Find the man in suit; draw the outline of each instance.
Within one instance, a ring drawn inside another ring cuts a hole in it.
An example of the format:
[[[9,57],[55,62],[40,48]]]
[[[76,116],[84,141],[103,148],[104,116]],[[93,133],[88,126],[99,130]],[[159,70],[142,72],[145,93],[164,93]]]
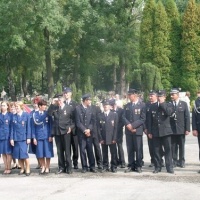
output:
[[[89,163],[89,167],[91,172],[95,173],[97,172],[95,168],[95,162],[93,150],[92,141],[92,134],[94,121],[94,117],[90,106],[91,104],[91,96],[90,94],[86,94],[82,96],[82,104],[78,105],[75,110],[75,115],[77,131],[78,138],[80,151],[81,160],[82,168],[82,173],[86,173],[88,169],[87,160],[87,156],[88,157]]]
[[[58,157],[58,168],[57,175],[66,171],[69,174],[73,173],[72,172],[72,166],[70,152],[71,136],[73,128],[74,130],[75,125],[73,119],[74,118],[73,113],[73,108],[70,106],[65,104],[63,95],[62,94],[58,96],[58,105],[56,106],[57,105],[52,106],[50,111],[48,112],[51,114],[53,122],[52,129],[52,135],[53,137],[54,135],[56,144]],[[66,164],[65,166],[65,162],[66,160]]]
[[[197,99],[195,100],[194,107],[192,111],[192,132],[194,136],[198,138],[199,152],[199,161],[200,159],[200,91],[198,91],[197,94]],[[197,172],[200,173],[200,170]]]
[[[72,158],[74,169],[78,169],[78,162],[79,154],[78,150],[79,152],[78,145],[78,138],[75,127],[72,131],[71,138],[71,146],[73,155]],[[73,116],[75,117],[75,109],[77,105],[76,101],[72,100],[72,92],[71,88],[67,87],[66,86],[63,90],[63,94],[65,99],[64,103],[67,105],[71,106],[73,109]],[[72,120],[74,120],[75,123],[75,118]]]
[[[99,114],[98,121],[98,129],[100,137],[100,142],[102,147],[103,161],[103,171],[109,171],[108,149],[108,147],[109,147],[111,155],[111,171],[114,173],[118,172],[117,171],[117,151],[116,146],[117,136],[118,120],[118,116],[116,112],[111,112],[110,109],[110,104],[109,100],[104,100],[103,104],[104,110],[103,112]]]
[[[128,164],[129,168],[124,172],[138,171],[138,173],[141,173],[143,153],[143,143],[142,138],[146,116],[145,103],[142,102],[139,98],[139,91],[138,91],[134,89],[130,89],[128,92],[128,96],[130,100],[131,101],[127,104],[126,104],[124,108],[123,119],[125,126],[126,142],[127,146],[128,158]]]
[[[93,124],[92,137],[92,141],[93,143],[95,156],[97,165],[98,165],[98,169],[102,170],[103,169],[102,156],[100,144],[99,142],[100,140],[97,127],[98,120],[98,116],[101,112],[101,111],[100,107],[99,107],[95,105],[91,104],[90,106],[91,106],[92,113],[94,117]]]
[[[174,108],[174,112],[171,117],[170,119],[170,123],[172,128],[173,134],[171,139],[172,141],[172,153],[173,163],[174,167],[178,166],[182,168],[186,167],[185,166],[185,135],[188,135],[190,131],[190,115],[187,104],[186,102],[180,100],[179,97],[179,91],[177,88],[173,88],[170,92],[172,103]],[[179,152],[179,161],[178,158],[178,150]]]
[[[119,164],[121,168],[125,168],[125,160],[123,146],[123,129],[124,125],[122,117],[123,113],[123,109],[119,107],[117,107],[117,104],[115,99],[113,99],[108,102],[110,102],[111,110],[112,111],[116,113],[117,113],[118,117],[118,121],[117,134],[117,158],[118,164]]]
[[[164,90],[159,90],[158,93],[158,102],[151,104],[150,109],[150,114],[149,114],[147,119],[148,137],[153,140],[154,153],[155,171],[154,169],[153,173],[157,173],[161,171],[162,166],[161,159],[162,155],[161,154],[161,149],[163,145],[165,153],[166,168],[168,173],[174,173],[172,161],[171,140],[172,130],[170,124],[170,116],[172,115],[173,111],[173,105],[170,103],[168,103],[164,100],[166,100],[166,91]]]

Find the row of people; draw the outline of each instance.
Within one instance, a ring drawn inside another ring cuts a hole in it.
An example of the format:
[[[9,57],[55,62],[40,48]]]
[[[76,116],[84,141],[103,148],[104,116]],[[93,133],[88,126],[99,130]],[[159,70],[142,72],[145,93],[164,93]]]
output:
[[[95,168],[95,158],[99,169],[102,171],[108,171],[117,172],[118,161],[123,169],[125,166],[124,154],[122,146],[123,138],[123,127],[125,124],[125,129],[128,159],[128,168],[125,172],[137,171],[142,173],[143,147],[143,141],[142,136],[144,131],[148,135],[151,159],[152,162],[155,166],[154,174],[160,172],[162,166],[161,162],[163,154],[165,156],[166,168],[168,173],[174,173],[173,168],[178,165],[184,168],[185,164],[184,149],[185,137],[190,131],[190,118],[188,108],[185,102],[179,100],[178,96],[179,92],[177,89],[171,89],[171,93],[172,102],[166,103],[166,92],[163,90],[157,91],[149,91],[150,102],[146,104],[140,100],[138,91],[134,89],[128,90],[129,103],[125,105],[124,109],[118,108],[113,100],[103,102],[103,113],[98,107],[91,105],[91,97],[89,94],[83,95],[81,104],[79,105],[68,101],[67,95],[72,92],[70,88],[65,88],[63,94],[56,96],[54,103],[50,105],[47,112],[46,107],[47,103],[43,100],[37,101],[38,110],[34,110],[30,115],[22,111],[23,105],[21,102],[15,102],[16,114],[11,114],[7,112],[8,106],[6,102],[1,102],[0,129],[0,152],[3,156],[5,165],[5,169],[4,174],[11,174],[11,157],[18,159],[21,167],[20,174],[30,175],[30,168],[27,150],[27,145],[32,141],[35,148],[35,153],[41,166],[40,174],[49,173],[50,169],[50,158],[53,157],[53,138],[54,136],[57,149],[58,159],[58,174],[65,172],[71,175],[72,171],[71,150],[72,138],[78,146],[79,143],[82,171],[84,174],[89,168],[91,172],[97,172]],[[197,131],[194,124],[199,124],[198,117],[193,117],[194,134]],[[108,147],[110,148],[111,156],[111,166],[109,167],[108,153]],[[74,167],[78,166],[78,161],[75,163],[73,158]],[[95,154],[92,152],[94,147]],[[178,158],[178,150],[179,152],[179,161]],[[193,115],[195,116],[195,110]]]

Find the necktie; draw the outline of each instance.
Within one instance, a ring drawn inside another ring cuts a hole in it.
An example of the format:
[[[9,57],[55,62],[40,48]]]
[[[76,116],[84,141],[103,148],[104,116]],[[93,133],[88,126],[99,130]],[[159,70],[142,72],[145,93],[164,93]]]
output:
[[[174,101],[174,107],[176,111],[176,101]]]

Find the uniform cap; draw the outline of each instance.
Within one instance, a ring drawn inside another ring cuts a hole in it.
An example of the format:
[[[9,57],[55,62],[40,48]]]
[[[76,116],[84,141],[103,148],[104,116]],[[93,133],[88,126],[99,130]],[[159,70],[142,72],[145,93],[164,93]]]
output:
[[[84,94],[82,97],[83,102],[84,101],[87,100],[91,100],[91,95],[89,94]]]
[[[134,89],[129,89],[128,94],[138,94],[140,92],[138,90]]]
[[[170,92],[170,94],[175,94],[179,93],[179,89],[177,88],[172,88]]]
[[[103,105],[110,105],[110,100],[108,99],[104,99],[102,102]]]
[[[64,87],[63,92],[64,93],[72,92],[71,88],[67,87]]]
[[[116,102],[115,99],[110,99],[109,102],[110,105],[113,106],[117,103]]]
[[[157,94],[158,94],[159,97],[164,96],[166,96],[166,91],[164,90],[158,90]]]
[[[150,90],[149,93],[149,95],[157,95],[157,91],[153,90]]]

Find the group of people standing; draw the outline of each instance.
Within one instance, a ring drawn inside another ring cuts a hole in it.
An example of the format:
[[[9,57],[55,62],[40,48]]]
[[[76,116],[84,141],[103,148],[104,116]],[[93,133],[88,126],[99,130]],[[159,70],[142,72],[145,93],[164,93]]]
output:
[[[127,151],[128,155],[128,169],[125,170],[126,173],[134,171],[141,173],[143,164],[143,133],[147,134],[151,162],[150,166],[154,166],[154,173],[159,173],[164,165],[163,160],[164,156],[167,173],[174,173],[174,167],[185,167],[185,136],[190,133],[190,114],[188,106],[186,102],[180,100],[179,95],[179,90],[175,88],[170,91],[171,101],[166,103],[166,90],[161,90],[157,91],[151,90],[149,93],[149,102],[145,103],[141,100],[140,95],[138,90],[132,89],[128,91],[129,102],[123,108],[118,107],[115,99],[105,99],[102,103],[102,108],[92,104],[92,98],[90,94],[86,94],[82,96],[82,103],[78,104],[72,100],[72,90],[69,88],[64,88],[63,93],[55,95],[51,104],[47,110],[47,102],[41,99],[33,99],[34,110],[29,113],[23,111],[23,102],[15,102],[10,105],[6,102],[1,102],[0,125],[0,153],[2,155],[5,166],[4,174],[11,174],[11,164],[12,158],[17,159],[21,168],[19,174],[29,176],[30,174],[29,153],[35,153],[40,169],[39,174],[46,174],[50,173],[50,160],[54,156],[53,147],[53,138],[54,138],[57,150],[58,160],[58,169],[55,174],[67,173],[72,174],[74,169],[78,169],[78,159],[80,154],[82,169],[82,173],[89,171],[95,173],[97,172],[96,167],[102,172],[110,171],[116,174],[118,166],[122,168],[126,168],[123,147],[123,134],[125,129]],[[200,103],[200,96],[196,101],[192,116],[192,124],[193,134],[198,137],[199,145],[200,143]],[[109,161],[109,149],[111,158]]]

